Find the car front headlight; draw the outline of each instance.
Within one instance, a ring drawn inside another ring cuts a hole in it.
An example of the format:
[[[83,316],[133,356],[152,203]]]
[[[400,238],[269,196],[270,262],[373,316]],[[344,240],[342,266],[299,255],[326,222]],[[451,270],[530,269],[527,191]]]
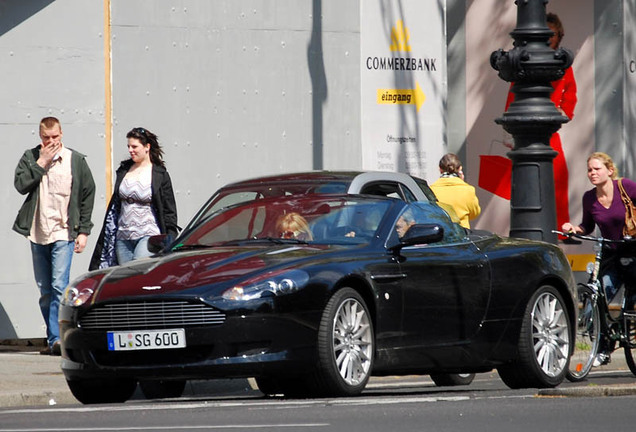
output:
[[[74,282],[67,287],[64,293],[61,303],[63,305],[77,307],[81,306],[88,302],[92,297],[100,282],[105,277],[106,273],[99,273]]]
[[[244,301],[270,296],[276,296],[288,294],[295,292],[304,287],[309,280],[309,276],[305,271],[299,270],[286,270],[286,271],[261,275],[256,278],[250,279],[239,285],[234,286],[223,293],[222,297],[227,300]]]

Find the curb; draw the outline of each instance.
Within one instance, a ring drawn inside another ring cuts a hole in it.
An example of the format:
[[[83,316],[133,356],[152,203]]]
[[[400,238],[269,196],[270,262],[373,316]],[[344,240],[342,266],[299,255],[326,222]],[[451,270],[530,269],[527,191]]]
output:
[[[182,397],[230,396],[236,396],[247,395],[260,392],[251,379],[217,379],[219,380],[199,381],[188,381]],[[32,392],[0,393],[0,408],[4,408],[28,406],[81,405],[69,390],[65,390],[49,391],[43,390]],[[130,400],[147,400],[138,387]]]
[[[70,392],[58,391],[53,392],[47,391],[42,391],[35,393],[26,393],[0,394],[0,407],[3,408],[15,407],[34,406],[51,406],[60,404],[65,405],[79,404],[79,402],[74,398]]]
[[[538,391],[537,396],[540,397],[596,397],[619,396],[636,395],[636,385],[632,384],[616,384],[609,386],[598,386],[592,385],[584,387],[578,387],[542,389]]]

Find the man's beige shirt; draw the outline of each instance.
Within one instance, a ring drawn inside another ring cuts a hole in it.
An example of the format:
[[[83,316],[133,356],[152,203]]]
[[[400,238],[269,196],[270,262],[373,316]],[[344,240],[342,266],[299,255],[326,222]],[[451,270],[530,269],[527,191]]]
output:
[[[46,245],[61,240],[70,241],[68,222],[68,211],[70,199],[72,180],[71,161],[72,151],[63,147],[59,158],[50,164],[40,182],[38,202],[30,233],[29,240],[37,244]]]

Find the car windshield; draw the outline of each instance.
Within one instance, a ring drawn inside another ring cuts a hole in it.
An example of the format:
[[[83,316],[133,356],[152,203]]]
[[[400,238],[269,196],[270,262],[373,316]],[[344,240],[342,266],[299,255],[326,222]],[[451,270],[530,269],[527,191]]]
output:
[[[183,235],[172,249],[183,249],[235,244],[258,243],[310,243],[333,244],[359,244],[368,243],[375,235],[382,220],[393,201],[348,195],[304,195],[299,196],[265,198],[237,204],[223,209],[201,220],[190,230]]]
[[[221,189],[216,193],[199,213],[196,217],[194,222],[204,219],[219,210],[239,203],[267,198],[278,197],[283,197],[295,195],[322,194],[342,194],[346,193],[350,182],[342,180],[333,180],[327,181],[320,179],[312,181],[310,180],[296,181],[252,183],[244,185],[232,186]]]

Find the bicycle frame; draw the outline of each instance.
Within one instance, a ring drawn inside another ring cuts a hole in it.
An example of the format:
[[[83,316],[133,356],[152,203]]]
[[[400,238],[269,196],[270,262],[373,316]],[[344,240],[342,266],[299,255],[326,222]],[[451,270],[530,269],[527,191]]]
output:
[[[577,363],[575,363],[575,370],[571,369],[568,378],[572,381],[578,381],[585,378],[592,366],[592,360],[596,357],[600,341],[604,344],[604,351],[614,351],[617,347],[623,347],[630,370],[636,375],[636,314],[633,310],[633,305],[628,309],[628,300],[633,292],[627,292],[627,287],[623,291],[620,313],[616,318],[610,313],[609,302],[600,275],[604,246],[613,243],[625,243],[627,240],[614,240],[571,233],[565,233],[558,231],[552,231],[558,234],[595,242],[595,258],[587,283],[578,283],[579,300],[583,299],[582,306],[585,311],[581,310],[578,313],[587,315],[579,318],[577,329],[583,339],[591,341],[591,349],[585,349],[577,354]],[[594,331],[589,329],[597,329],[598,334]],[[598,327],[593,323],[596,319]],[[582,354],[584,361],[580,363]]]

